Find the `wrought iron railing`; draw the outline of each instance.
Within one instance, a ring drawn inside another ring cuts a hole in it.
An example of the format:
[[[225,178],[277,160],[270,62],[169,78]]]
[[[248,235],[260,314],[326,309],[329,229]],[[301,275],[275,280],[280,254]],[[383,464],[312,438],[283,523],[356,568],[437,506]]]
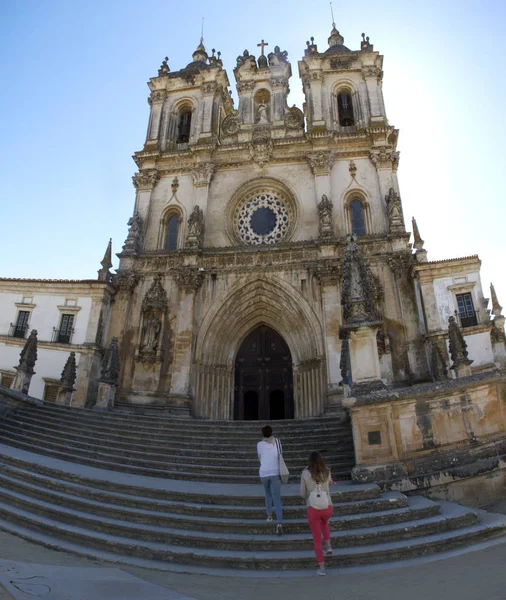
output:
[[[28,329],[28,323],[27,323],[23,325],[10,323],[9,336],[24,339],[26,335],[26,333]]]
[[[467,316],[463,316],[457,311],[455,311],[455,317],[461,328],[466,328],[478,325],[478,320],[476,312],[472,315]]]
[[[66,344],[70,344],[71,342],[72,336],[74,332],[74,329],[59,329],[53,328],[52,342]]]

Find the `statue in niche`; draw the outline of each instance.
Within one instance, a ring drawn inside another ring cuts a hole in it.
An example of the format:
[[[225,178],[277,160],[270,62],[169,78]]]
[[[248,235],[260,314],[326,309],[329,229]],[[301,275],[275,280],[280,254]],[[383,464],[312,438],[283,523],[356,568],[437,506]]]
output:
[[[145,322],[142,333],[141,349],[142,353],[152,354],[156,354],[161,328],[161,321],[153,312],[149,319]]]
[[[267,113],[268,109],[267,104],[266,104],[262,102],[258,105],[257,112],[257,120],[258,124],[268,124],[269,122],[268,116]]]
[[[387,207],[390,230],[391,232],[400,231],[404,231],[404,224],[401,201],[399,195],[395,192],[393,188],[390,188],[389,193],[385,198],[386,203]]]
[[[333,229],[332,216],[333,204],[324,193],[321,201],[318,205],[319,219],[319,231],[320,237],[329,237],[333,236]]]
[[[128,234],[125,243],[123,247],[123,251],[129,253],[134,253],[139,250],[139,246],[141,234],[142,223],[142,219],[138,211],[135,211],[133,216],[129,220],[127,224],[129,228]]]
[[[204,215],[202,210],[197,204],[188,219],[188,232],[186,242],[186,247],[201,247],[203,242],[204,232]]]

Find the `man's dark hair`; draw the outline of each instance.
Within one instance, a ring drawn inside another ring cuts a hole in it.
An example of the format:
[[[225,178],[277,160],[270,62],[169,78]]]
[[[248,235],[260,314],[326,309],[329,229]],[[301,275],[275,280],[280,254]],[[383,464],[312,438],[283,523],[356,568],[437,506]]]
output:
[[[265,439],[271,436],[273,431],[271,427],[272,426],[267,425],[262,428],[262,433]]]

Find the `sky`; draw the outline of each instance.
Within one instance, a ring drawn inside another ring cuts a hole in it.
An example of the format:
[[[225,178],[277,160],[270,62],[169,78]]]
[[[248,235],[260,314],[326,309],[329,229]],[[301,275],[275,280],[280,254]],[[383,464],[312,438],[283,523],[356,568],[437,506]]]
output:
[[[310,35],[324,51],[332,24],[328,1],[232,2],[228,1],[177,3],[173,0],[37,0],[1,0],[0,5],[0,156],[4,170],[0,190],[0,277],[94,279],[110,236],[116,253],[122,249],[135,197],[131,176],[137,171],[131,155],[143,147],[149,113],[147,80],[155,75],[165,55],[172,71],[185,67],[199,41],[203,16],[205,48],[220,50],[236,98],[232,72],[236,58],[245,48],[257,56],[261,39],[287,50],[293,73],[289,103],[302,107],[303,97],[297,66]],[[502,0],[423,0],[419,2],[363,0],[358,3],[333,2],[336,25],[351,50],[359,49],[362,31],[384,57],[384,98],[389,122],[400,130],[398,149],[401,153],[399,181],[407,229],[415,215],[430,260],[478,254],[482,260],[482,280],[486,298],[491,280],[506,307],[506,253],[504,167],[506,68],[504,45],[506,34],[506,3]]]

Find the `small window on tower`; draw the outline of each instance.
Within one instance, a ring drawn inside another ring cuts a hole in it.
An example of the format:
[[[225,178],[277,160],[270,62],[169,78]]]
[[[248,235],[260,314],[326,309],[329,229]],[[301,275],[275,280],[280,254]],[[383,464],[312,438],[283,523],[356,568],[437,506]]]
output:
[[[166,250],[176,250],[178,246],[179,222],[179,217],[177,214],[173,214],[168,217],[166,224],[165,247]]]
[[[457,294],[456,297],[460,322],[462,328],[470,327],[478,324],[476,312],[475,312],[473,303],[471,293],[465,293],[463,294]]]
[[[355,124],[354,117],[351,94],[347,91],[341,91],[338,95],[337,99],[338,101],[338,105],[339,125],[343,127],[353,126]]]
[[[352,233],[356,234],[357,236],[361,236],[365,235],[365,227],[364,210],[362,202],[357,199],[355,199],[350,202],[351,223],[352,229]]]
[[[179,114],[178,133],[177,139],[177,143],[189,143],[191,124],[192,113],[190,107],[184,107]]]

